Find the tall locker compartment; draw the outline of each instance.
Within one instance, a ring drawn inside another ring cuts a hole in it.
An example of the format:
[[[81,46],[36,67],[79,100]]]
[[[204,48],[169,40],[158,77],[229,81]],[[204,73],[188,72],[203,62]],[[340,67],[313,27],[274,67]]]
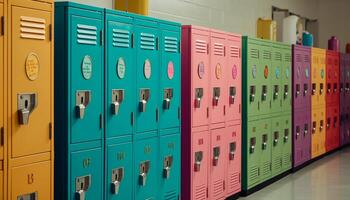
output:
[[[53,64],[54,60],[53,49],[53,1],[9,0],[6,5],[7,15],[6,20],[2,18],[6,28],[2,31],[7,30],[7,60],[8,60],[6,72],[7,76],[7,112],[7,149],[8,169],[7,174],[3,175],[0,171],[0,179],[6,177],[8,182],[3,184],[7,186],[7,199],[53,199],[53,160],[54,162],[53,133]]]
[[[55,111],[55,121],[56,141],[55,146],[57,150],[55,156],[56,160],[55,165],[56,169],[55,174],[56,180],[55,195],[55,199],[103,199],[103,191],[104,151],[103,145],[104,129],[104,98],[105,94],[104,89],[104,47],[103,41],[104,27],[104,13],[103,9],[88,6],[69,2],[58,2],[54,4],[56,9],[55,16],[55,20],[56,30],[55,55],[60,58],[55,60]]]
[[[6,80],[5,76],[6,72],[5,69],[7,57],[8,56],[4,53],[7,52],[5,36],[5,31],[3,28],[0,33],[0,89],[0,111],[1,109],[0,116],[0,167],[0,200],[6,199],[6,195],[5,191],[6,191],[5,185],[6,179],[5,174],[7,171],[7,156],[6,151],[7,141],[7,135],[5,131],[7,131],[6,116],[7,116],[5,102],[7,102],[6,89]],[[0,10],[1,26],[5,26],[5,11],[4,1],[0,0]]]
[[[349,64],[350,60],[350,55],[341,53],[340,56],[340,143],[342,146],[346,145],[350,143],[350,139],[349,120],[349,104],[347,101],[347,97],[349,94],[349,87],[350,73],[347,68]]]

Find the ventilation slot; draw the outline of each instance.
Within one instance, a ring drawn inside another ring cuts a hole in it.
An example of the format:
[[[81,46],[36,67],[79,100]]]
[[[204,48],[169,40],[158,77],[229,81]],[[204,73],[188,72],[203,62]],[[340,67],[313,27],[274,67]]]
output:
[[[254,166],[255,167],[251,167],[249,171],[249,176],[248,174],[249,178],[249,181],[254,183],[255,182],[258,180],[259,176],[259,171],[258,167]],[[249,184],[251,184],[250,182]]]
[[[270,174],[270,162],[265,162],[263,165],[262,171],[262,175],[265,176]]]
[[[230,46],[230,56],[234,58],[240,58],[240,48],[235,46]]]
[[[230,175],[229,180],[229,184],[230,190],[234,190],[235,189],[240,185],[239,178],[239,173],[234,173]]]
[[[177,191],[171,190],[173,191],[169,191],[165,194],[163,199],[166,200],[178,200],[178,196],[176,192]]]
[[[258,59],[259,59],[259,50],[257,49],[252,49],[250,50],[251,58]]]
[[[285,60],[285,62],[291,62],[291,55],[289,54],[285,54],[285,58],[284,56]]]
[[[279,170],[280,170],[282,166],[281,167],[282,163],[281,157],[276,157],[274,160],[273,165],[273,169],[278,171]]]
[[[271,52],[267,51],[263,51],[263,59],[271,60]]]
[[[282,54],[279,52],[275,52],[274,55],[274,60],[277,61],[282,61]]]
[[[207,51],[207,45],[206,41],[201,40],[197,40],[196,39],[195,44],[196,53],[207,53],[208,49]]]
[[[302,56],[299,54],[297,54],[296,57],[296,62],[302,62]]]
[[[20,29],[21,33],[20,34],[21,38],[33,39],[40,40],[45,40],[45,33],[46,35],[45,26],[46,22],[45,19],[31,17],[21,16],[20,21]]]
[[[309,63],[310,61],[310,56],[308,55],[304,55],[304,61],[305,63]]]
[[[166,52],[176,53],[179,52],[178,49],[178,39],[174,37],[165,37],[164,39],[165,47],[164,47]]]
[[[291,156],[289,154],[285,154],[283,157],[283,165],[285,166],[288,165],[286,166],[290,165],[291,161]]]
[[[129,48],[130,46],[130,32],[127,30],[113,29],[113,45],[114,47]]]
[[[195,193],[194,197],[195,195],[194,199],[199,200],[205,200],[207,195],[206,194],[206,187],[203,183],[203,185],[197,186],[195,189]]]
[[[223,180],[218,180],[214,182],[213,187],[213,195],[214,199],[223,199],[223,193],[224,195],[223,187],[224,189],[223,184],[224,183]]]
[[[77,27],[77,36],[78,40],[76,41],[80,44],[95,45],[97,45],[97,27],[93,26],[78,24]]]
[[[141,49],[148,50],[155,50],[156,46],[156,42],[155,35],[153,34],[145,33],[141,33]]]
[[[224,46],[223,44],[215,43],[214,44],[214,55],[220,56],[224,56]]]

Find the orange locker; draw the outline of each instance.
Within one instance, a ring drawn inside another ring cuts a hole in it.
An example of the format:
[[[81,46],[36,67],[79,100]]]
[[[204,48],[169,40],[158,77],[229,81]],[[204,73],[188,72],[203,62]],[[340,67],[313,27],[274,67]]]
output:
[[[5,19],[4,6],[4,1],[0,0],[0,20],[1,18],[0,25],[1,29],[0,32],[0,200],[4,200],[5,198],[4,189],[5,191],[4,184],[4,170],[5,172],[4,166],[6,166],[5,159],[4,161],[5,149],[5,130],[6,130],[5,126],[6,124],[5,119],[4,100],[6,99],[5,94],[5,75],[4,77],[5,71],[5,65],[6,67],[5,60],[5,44],[4,39],[5,41],[4,19]]]
[[[8,36],[6,42],[8,44],[7,65],[7,101],[8,149],[7,156],[8,162],[7,185],[7,199],[15,200],[20,199],[53,199],[53,163],[54,159],[53,148],[53,38],[53,10],[54,6],[53,1],[43,0],[39,1],[33,0],[8,0],[6,8],[8,14],[6,18],[5,24]]]

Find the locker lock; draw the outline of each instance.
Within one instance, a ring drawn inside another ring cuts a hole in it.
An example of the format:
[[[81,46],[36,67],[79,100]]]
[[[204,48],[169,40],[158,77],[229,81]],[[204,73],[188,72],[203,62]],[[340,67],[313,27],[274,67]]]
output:
[[[230,148],[229,156],[229,160],[234,160],[235,156],[236,146],[236,142],[233,142],[229,144],[229,150]]]
[[[201,102],[203,95],[203,88],[196,88],[195,91],[195,108],[200,108],[201,106]]]
[[[350,83],[348,81],[346,84],[346,88],[345,89],[346,93],[349,93],[350,89]]]
[[[141,162],[139,166],[139,185],[142,186],[146,186],[147,177],[150,167],[150,161],[143,161],[145,162]]]
[[[195,172],[199,172],[201,167],[201,163],[203,158],[203,152],[201,151],[197,151],[199,152],[195,152],[195,157],[194,170]]]
[[[150,89],[140,89],[140,95],[139,108],[139,112],[146,112],[146,106],[148,101],[150,97]]]
[[[279,138],[279,132],[277,131],[274,132],[274,136],[273,145],[276,146],[277,146]]]
[[[170,178],[170,174],[173,162],[173,156],[166,156],[163,161],[163,177],[164,179],[168,179]]]
[[[124,177],[124,168],[116,168],[118,169],[113,169],[112,172],[112,176],[111,189],[111,193],[118,196],[119,192],[120,185]]]
[[[331,119],[329,118],[327,118],[327,123],[326,126],[328,130],[330,127]]]
[[[214,147],[213,150],[213,166],[217,166],[219,161],[220,153],[220,147]]]
[[[120,106],[124,98],[124,90],[120,89],[116,89],[112,90],[112,98],[111,111],[113,115],[118,115]]]
[[[254,153],[256,144],[256,138],[254,137],[250,139],[250,152],[251,154]]]
[[[218,106],[218,104],[220,96],[220,88],[218,87],[214,87],[213,90],[213,106]]]
[[[76,192],[75,193],[75,200],[84,200],[86,199],[85,195],[89,188],[90,188],[91,182],[91,175],[89,175],[85,176],[77,177],[75,181]]]
[[[344,88],[344,84],[342,83],[340,83],[340,92],[343,93]]]
[[[90,102],[91,98],[91,91],[86,90],[82,90],[80,91],[76,91],[76,117],[79,119],[83,119],[85,114],[85,111],[87,107]]]
[[[300,94],[300,84],[296,84],[296,96],[297,98]]]
[[[304,96],[306,96],[308,92],[308,84],[304,84]]]
[[[284,143],[288,143],[287,142],[289,138],[289,129],[285,129],[284,132]]]
[[[236,93],[236,87],[232,86],[232,88],[231,86],[229,92],[229,96],[230,100],[229,98],[229,104],[234,104],[235,103]]]
[[[262,87],[262,101],[266,101],[267,95],[267,87],[268,86],[264,85]]]
[[[316,93],[316,84],[314,82],[312,85],[312,95],[315,95]]]
[[[323,125],[324,121],[322,119],[320,122],[320,128],[319,128],[321,132],[323,129]]]
[[[334,83],[333,88],[333,92],[336,93],[337,91],[337,85],[338,84]]]
[[[38,200],[38,192],[35,192],[27,194],[17,196],[17,200]]]
[[[255,98],[256,88],[255,86],[250,86],[250,102],[254,102]]]
[[[323,83],[320,83],[320,95],[324,94],[323,93],[324,86]]]
[[[314,133],[312,134],[316,133],[316,123],[317,122],[313,121],[312,133]]]
[[[284,85],[284,98],[285,100],[288,96],[289,89],[288,85]]]
[[[164,88],[164,93],[163,106],[164,110],[166,110],[170,109],[170,104],[173,97],[173,89],[171,88],[166,88],[165,90]]]
[[[279,93],[279,85],[274,85],[274,89],[273,98],[275,101],[278,97]]]
[[[308,124],[304,124],[304,135],[305,137],[308,133]]]
[[[268,138],[267,134],[264,134],[262,137],[262,149],[265,150],[267,149],[267,144]]]
[[[296,126],[296,138],[297,140],[300,135],[300,127],[298,126]]]
[[[19,94],[17,95],[18,111],[18,120],[20,125],[26,125],[29,123],[29,119],[30,115],[37,106],[38,100],[38,95],[35,93],[27,93],[23,94]]]
[[[328,94],[331,93],[331,84],[329,82],[327,85],[327,92]]]

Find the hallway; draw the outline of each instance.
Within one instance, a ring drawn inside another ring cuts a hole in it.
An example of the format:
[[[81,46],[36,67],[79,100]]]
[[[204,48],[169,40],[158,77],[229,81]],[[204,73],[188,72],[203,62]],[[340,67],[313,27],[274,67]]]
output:
[[[289,175],[277,182],[245,198],[240,198],[243,200],[350,200],[350,148],[348,147],[322,159],[300,170],[294,174]]]

